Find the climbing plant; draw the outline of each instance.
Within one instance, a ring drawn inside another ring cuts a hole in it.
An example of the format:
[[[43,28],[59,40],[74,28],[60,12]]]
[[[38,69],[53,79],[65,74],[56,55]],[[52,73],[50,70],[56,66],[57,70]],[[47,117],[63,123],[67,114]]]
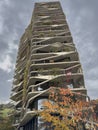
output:
[[[24,73],[23,88],[23,103],[25,101],[26,97],[27,88],[28,76],[29,71],[30,61],[28,61],[26,65],[26,67]]]
[[[23,83],[23,104],[25,102],[26,98],[27,88],[28,78],[30,65],[30,43],[28,43],[27,51],[26,54],[27,52],[27,57],[26,64],[24,72],[24,77],[23,80],[24,78]]]

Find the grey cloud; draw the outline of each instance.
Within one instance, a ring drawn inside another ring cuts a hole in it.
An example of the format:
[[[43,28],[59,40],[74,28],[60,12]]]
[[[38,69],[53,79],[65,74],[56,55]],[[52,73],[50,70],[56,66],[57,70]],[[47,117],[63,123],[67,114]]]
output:
[[[97,92],[98,88],[97,86],[98,82],[97,79],[90,79],[92,80],[87,80],[87,83],[86,83],[88,87],[88,95],[92,95],[91,98],[94,99],[98,99],[98,90]]]
[[[98,39],[98,19],[97,14],[98,10],[97,6],[98,4],[98,0],[60,0],[62,4],[64,12],[65,12],[68,23],[75,43],[78,51],[79,51],[80,59],[81,63],[82,63],[85,76],[86,87],[87,87],[89,95],[93,98],[94,96],[97,97],[96,89],[98,90],[97,86],[98,82],[96,79],[98,78],[98,68],[97,70],[98,60],[97,56],[98,48],[98,43],[97,45]],[[34,7],[34,2],[46,1],[50,1],[48,0],[8,0],[7,4],[6,5],[6,0],[2,0],[2,9],[0,13],[0,15],[3,21],[3,29],[1,34],[0,35],[0,52],[2,52],[2,55],[9,55],[11,58],[13,63],[15,64],[17,50],[13,46],[16,45],[18,46],[19,42],[19,40],[25,29],[29,23],[32,15],[33,5]],[[13,76],[12,77],[13,69],[9,74],[9,75],[5,72],[1,70],[0,70],[3,77],[1,75],[2,82],[0,86],[0,92],[0,97],[4,97],[4,90],[6,87],[6,92],[8,96],[10,93],[11,83],[6,83],[5,81],[12,78]],[[12,46],[12,49],[9,47],[11,42]],[[4,98],[7,99],[7,96]],[[96,83],[96,84],[93,83],[97,82]],[[5,77],[3,76],[6,75]],[[93,92],[92,90],[93,87]]]
[[[3,39],[1,35],[0,38],[0,52],[2,53],[4,51],[8,49],[8,45],[6,43]]]
[[[8,100],[9,96],[10,98],[11,85],[12,87],[11,82],[6,81],[9,79],[7,78],[11,78],[13,74],[12,73],[8,73],[8,74],[5,72],[1,70],[0,71],[0,80],[1,78],[0,83],[0,100],[4,101]]]

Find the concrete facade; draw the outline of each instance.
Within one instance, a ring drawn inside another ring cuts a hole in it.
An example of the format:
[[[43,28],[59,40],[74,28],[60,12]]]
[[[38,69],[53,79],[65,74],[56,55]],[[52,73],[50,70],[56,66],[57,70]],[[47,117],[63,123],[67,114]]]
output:
[[[16,65],[12,91],[11,98],[15,103],[15,107],[16,111],[15,115],[16,119],[14,123],[14,125],[17,129],[22,130],[38,130],[38,119],[36,116],[36,110],[42,109],[41,108],[41,102],[42,100],[47,98],[47,94],[51,86],[56,87],[62,87],[69,88],[73,91],[75,92],[79,92],[83,94],[86,94],[86,90],[85,88],[82,68],[79,59],[78,53],[77,51],[67,23],[66,18],[62,10],[61,6],[59,2],[45,2],[43,3],[35,3],[34,9],[31,21],[25,32],[21,38],[17,57]]]

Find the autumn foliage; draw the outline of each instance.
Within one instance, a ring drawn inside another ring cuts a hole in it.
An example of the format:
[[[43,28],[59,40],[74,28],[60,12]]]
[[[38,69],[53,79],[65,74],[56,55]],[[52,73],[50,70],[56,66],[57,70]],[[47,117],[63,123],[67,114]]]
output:
[[[85,100],[79,100],[79,94],[78,96],[73,93],[70,89],[59,88],[57,89],[51,88],[50,92],[49,93],[49,98],[45,101],[43,103],[43,109],[40,113],[40,117],[41,116],[44,123],[42,124],[45,124],[41,126],[43,126],[45,130],[49,129],[50,130],[80,130],[80,128],[84,130],[83,126],[84,127],[93,127],[97,126],[97,122],[96,124],[93,123],[93,126],[92,125],[92,120],[94,121],[94,110],[95,106],[94,105],[90,105],[90,103]],[[87,124],[89,126],[84,126]]]

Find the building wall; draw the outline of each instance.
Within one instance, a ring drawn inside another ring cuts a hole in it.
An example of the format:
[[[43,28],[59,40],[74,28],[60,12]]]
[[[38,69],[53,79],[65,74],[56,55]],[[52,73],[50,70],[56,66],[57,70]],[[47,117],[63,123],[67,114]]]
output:
[[[46,98],[49,90],[51,86],[56,87],[61,87],[70,88],[72,91],[77,92],[81,92],[82,94],[86,94],[82,69],[79,59],[78,53],[72,38],[66,18],[62,10],[61,6],[59,2],[47,2],[43,3],[35,3],[35,5],[31,21],[25,32],[21,38],[18,53],[16,64],[14,79],[13,83],[12,94],[11,99],[15,101],[16,103],[16,109],[18,110],[21,121],[19,119],[19,124],[17,125],[18,127],[23,126],[25,130],[28,126],[28,130],[31,129],[31,126],[34,127],[34,130],[37,130],[36,125],[38,122],[35,118],[35,110],[39,108],[38,101],[42,98]]]

